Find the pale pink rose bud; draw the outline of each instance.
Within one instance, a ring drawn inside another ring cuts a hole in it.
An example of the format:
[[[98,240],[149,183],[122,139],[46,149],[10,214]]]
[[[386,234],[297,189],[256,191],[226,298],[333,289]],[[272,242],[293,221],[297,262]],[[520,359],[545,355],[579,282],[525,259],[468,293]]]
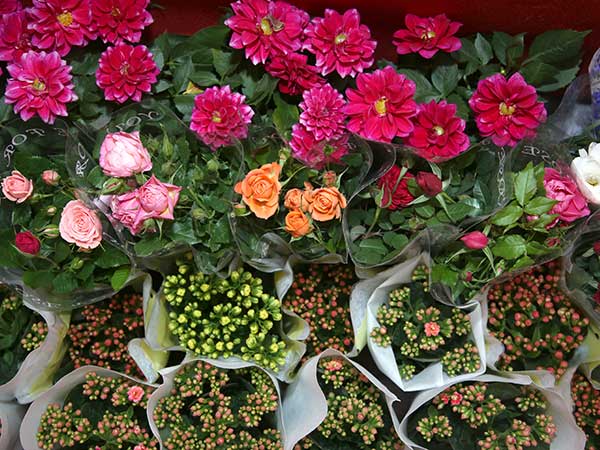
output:
[[[144,391],[142,387],[138,386],[133,386],[129,388],[128,393],[127,395],[129,400],[135,403],[137,403],[141,400],[142,400],[144,395]]]
[[[154,218],[158,218],[174,220],[174,208],[178,201],[180,192],[182,188],[174,185],[160,182],[153,174],[150,179],[142,186],[138,190],[138,197],[142,208]]]
[[[487,245],[489,240],[486,235],[479,231],[474,231],[462,236],[461,240],[469,249],[473,249],[477,250],[485,248]]]
[[[152,169],[152,164],[150,156],[147,150],[143,145],[140,139],[139,132],[137,131],[131,133],[119,132],[109,134],[105,137],[100,149],[100,154],[99,163],[105,175],[113,177],[123,178],[132,176],[136,174],[148,171]]]
[[[45,170],[42,174],[42,181],[46,184],[52,186],[56,186],[60,180],[60,176],[56,171],[52,170]]]
[[[67,242],[72,243],[83,249],[93,249],[99,246],[102,240],[102,225],[100,220],[96,213],[79,200],[72,200],[63,208],[59,225],[60,236]]]
[[[22,203],[28,199],[33,194],[33,182],[22,174],[17,170],[13,170],[10,176],[6,177],[2,182],[2,192],[8,200],[18,203]]]

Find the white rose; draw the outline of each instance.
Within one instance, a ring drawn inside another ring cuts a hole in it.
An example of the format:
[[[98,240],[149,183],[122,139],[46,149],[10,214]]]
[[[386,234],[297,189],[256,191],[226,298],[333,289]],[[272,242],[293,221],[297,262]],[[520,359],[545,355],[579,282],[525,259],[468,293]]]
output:
[[[579,189],[589,202],[600,206],[600,144],[595,143],[590,145],[589,150],[589,154],[583,149],[579,150],[580,156],[575,158],[571,164],[571,169],[578,185]],[[593,151],[597,158],[592,156]]]

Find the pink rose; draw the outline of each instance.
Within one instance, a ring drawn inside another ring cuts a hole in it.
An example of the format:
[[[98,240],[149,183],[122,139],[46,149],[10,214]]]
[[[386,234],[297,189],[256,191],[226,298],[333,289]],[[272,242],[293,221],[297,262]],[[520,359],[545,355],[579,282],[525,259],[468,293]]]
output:
[[[468,233],[461,238],[461,240],[467,248],[477,250],[484,249],[487,245],[489,240],[486,235],[479,231],[474,231],[469,233]]]
[[[42,174],[42,181],[46,184],[50,186],[56,186],[60,180],[60,176],[56,171],[52,170],[44,170]]]
[[[142,387],[138,386],[133,386],[129,388],[127,395],[129,400],[135,403],[137,403],[144,398],[144,390]]]
[[[153,174],[150,179],[142,186],[138,190],[138,197],[142,208],[154,218],[158,218],[174,220],[174,208],[178,201],[180,192],[182,188],[177,186],[160,182]]]
[[[111,203],[112,217],[128,228],[133,235],[138,234],[141,230],[145,220],[151,217],[141,206],[138,195],[138,190],[134,190],[121,195],[112,197]]]
[[[99,163],[104,173],[109,176],[122,178],[131,176],[140,173],[151,170],[152,166],[150,155],[141,142],[138,130],[132,133],[118,132],[109,134],[105,137],[100,149],[100,154]]]
[[[90,209],[80,200],[72,200],[63,208],[59,225],[60,236],[67,242],[76,244],[79,247],[85,249],[93,249],[99,246],[102,240],[102,225],[100,220],[96,213]]]
[[[551,168],[546,168],[544,176],[544,185],[546,192],[546,197],[558,201],[550,211],[550,214],[557,214],[559,219],[565,222],[572,222],[578,219],[589,215],[590,211],[586,200],[579,190],[576,184],[570,177],[562,175],[556,170]]]
[[[13,170],[10,176],[6,177],[2,182],[2,191],[8,200],[19,203],[22,203],[32,195],[33,189],[33,182],[28,179],[17,170]]]

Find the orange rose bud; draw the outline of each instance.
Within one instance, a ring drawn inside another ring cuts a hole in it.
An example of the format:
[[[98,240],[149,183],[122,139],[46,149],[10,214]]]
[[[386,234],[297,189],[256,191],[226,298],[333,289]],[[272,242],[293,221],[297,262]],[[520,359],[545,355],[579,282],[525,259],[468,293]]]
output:
[[[323,181],[326,187],[332,186],[336,183],[337,177],[336,173],[333,171],[326,171],[323,175]]]
[[[247,174],[243,181],[237,183],[234,188],[235,192],[242,195],[242,200],[258,218],[267,219],[276,213],[279,205],[279,196],[281,189],[281,185],[279,182],[279,177],[281,170],[281,166],[275,162],[269,164],[265,164],[261,168],[252,170]]]
[[[303,191],[297,188],[293,188],[288,191],[285,196],[284,201],[284,206],[291,210],[300,209],[302,205],[302,201]]]
[[[342,193],[335,187],[327,187],[314,190],[311,195],[312,201],[310,204],[309,211],[314,221],[326,221],[341,218],[341,210],[345,208],[347,204],[346,199]]]
[[[293,236],[291,237],[298,238],[304,236],[312,231],[312,227],[308,217],[299,209],[290,211],[285,218],[285,230]]]

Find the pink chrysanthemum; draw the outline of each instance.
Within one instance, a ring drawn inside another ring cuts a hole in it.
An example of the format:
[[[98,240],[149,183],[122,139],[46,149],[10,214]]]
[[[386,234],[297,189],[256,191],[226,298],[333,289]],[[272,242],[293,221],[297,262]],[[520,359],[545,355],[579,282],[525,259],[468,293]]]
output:
[[[32,44],[42,50],[55,50],[62,56],[68,54],[72,46],[85,46],[89,40],[93,40],[94,36],[91,30],[91,13],[89,0],[33,0],[33,8],[30,9],[31,21],[28,26],[33,32]]]
[[[451,21],[444,13],[433,17],[422,18],[412,14],[407,14],[405,18],[405,22],[407,29],[402,29],[395,32],[393,42],[399,54],[419,53],[423,57],[428,59],[433,57],[439,50],[450,53],[461,49],[461,41],[454,35],[463,24]]]
[[[94,29],[103,42],[116,44],[125,41],[132,43],[136,43],[140,41],[144,28],[150,25],[153,21],[151,14],[146,10],[150,0],[91,0],[92,21]]]
[[[367,74],[360,74],[357,78],[357,89],[346,89],[346,95],[349,101],[344,110],[349,115],[348,129],[368,139],[388,142],[397,136],[406,138],[413,130],[413,124],[411,120],[415,115],[417,107],[413,98],[416,86],[413,81],[397,73],[392,67],[388,66],[383,69]]]
[[[419,105],[417,115],[414,121],[414,131],[408,138],[407,143],[417,149],[418,154],[429,161],[440,162],[452,159],[469,148],[469,137],[464,133],[465,121],[456,116],[457,108],[455,104],[449,104],[444,100],[438,103],[433,100],[427,104]]]
[[[494,143],[499,146],[514,146],[522,139],[535,136],[537,127],[546,120],[547,114],[543,103],[538,100],[536,91],[534,87],[526,83],[524,79],[520,73],[515,73],[507,80],[502,74],[495,74],[479,82],[476,90],[469,101],[469,105],[474,112],[477,125],[482,136],[491,138]]]
[[[9,14],[18,11],[22,10],[22,5],[20,1],[16,0],[0,0],[0,15]]]
[[[316,55],[316,65],[322,75],[326,75],[335,71],[342,77],[355,76],[371,66],[374,61],[373,57],[377,42],[371,39],[371,34],[369,29],[366,25],[360,24],[360,16],[356,9],[347,10],[343,15],[334,10],[326,9],[324,18],[315,18],[306,30],[306,41],[304,46],[307,50]]]
[[[19,113],[25,122],[37,114],[44,122],[52,124],[57,116],[67,116],[67,103],[77,100],[77,96],[74,92],[72,83],[71,68],[60,56],[56,51],[51,53],[30,51],[21,56],[20,60],[8,65],[7,69],[10,75],[5,91],[6,103],[14,105],[15,113]]]
[[[273,58],[265,67],[266,71],[271,75],[279,79],[278,87],[281,92],[285,94],[295,95],[302,94],[304,91],[325,83],[325,80],[318,75],[316,67],[308,64],[306,55],[298,53],[292,53],[285,56],[278,56]]]
[[[31,34],[27,27],[27,13],[22,10],[14,13],[0,16],[0,61],[11,61],[18,60],[23,53],[25,53],[31,49]]]
[[[313,134],[307,130],[300,124],[295,124],[292,128],[292,138],[290,142],[293,157],[305,164],[306,166],[320,170],[330,163],[340,164],[342,157],[348,153],[348,136],[344,135],[338,136],[330,140],[317,140]]]
[[[248,125],[251,121],[254,114],[253,110],[245,103],[245,96],[238,93],[232,93],[229,86],[213,87],[207,89],[202,93],[196,96],[193,109],[190,128],[197,133],[204,143],[214,150],[220,147],[232,144],[234,140],[246,138],[248,134]]]
[[[344,130],[345,115],[343,111],[345,103],[343,96],[329,84],[315,87],[303,93],[303,100],[299,105],[302,111],[299,117],[299,121],[304,127],[308,131],[312,133],[317,141],[333,138],[341,134]]]
[[[233,32],[230,42],[230,46],[237,49],[245,49],[246,57],[251,60],[253,64],[264,63],[270,58],[295,52],[301,48],[304,29],[310,18],[307,13],[283,1],[251,0],[239,0],[231,5],[234,15],[224,22]]]
[[[152,84],[157,81],[157,76],[160,72],[155,63],[151,54],[144,45],[133,46],[122,43],[108,49],[102,53],[96,73],[96,83],[104,92],[106,100],[122,103],[129,99],[139,102],[144,93],[150,92]]]

